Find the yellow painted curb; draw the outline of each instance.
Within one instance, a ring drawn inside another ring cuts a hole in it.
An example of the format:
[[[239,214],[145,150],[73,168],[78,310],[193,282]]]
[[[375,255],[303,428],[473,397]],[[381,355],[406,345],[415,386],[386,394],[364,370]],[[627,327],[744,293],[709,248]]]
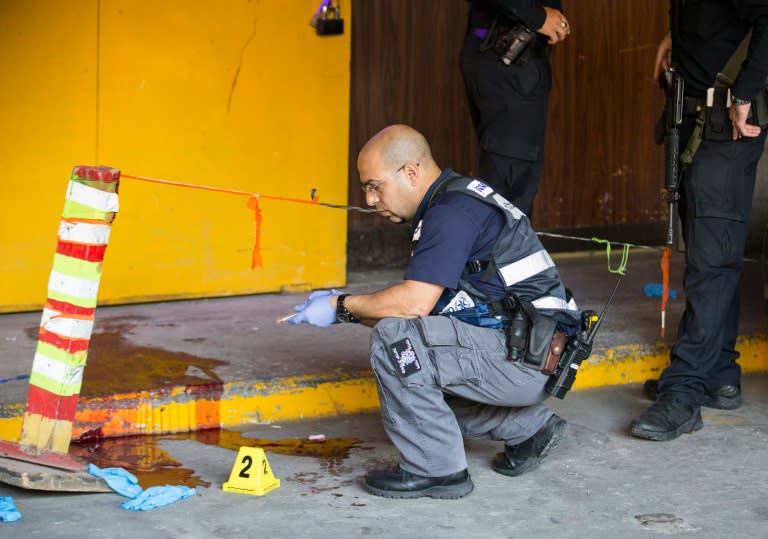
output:
[[[573,389],[586,389],[609,385],[641,383],[650,378],[657,378],[669,362],[670,347],[663,342],[650,345],[632,344],[603,349],[595,349],[589,360],[582,364]],[[741,355],[738,361],[744,373],[768,371],[768,335],[763,334],[739,337],[736,346]]]
[[[72,435],[76,439],[86,433],[99,430],[101,436],[110,437],[146,434],[158,434],[237,426],[250,423],[263,423],[298,420],[374,411],[378,409],[378,398],[372,372],[367,371],[356,376],[314,375],[279,379],[256,383],[236,382],[127,393],[100,397],[82,397],[79,402]],[[0,440],[19,441],[25,405],[19,404],[0,405]]]
[[[99,397],[83,397],[80,401],[73,431],[74,439],[97,428],[104,437],[143,434],[157,434],[236,426],[245,424],[308,419],[376,411],[378,407],[377,390],[372,372],[366,371],[353,375],[312,375],[271,380],[254,383],[236,382],[146,391]],[[653,345],[624,345],[613,348],[596,349],[591,358],[581,366],[575,389],[584,389],[610,385],[639,383],[658,376],[668,362],[669,348],[664,342]],[[741,354],[739,361],[744,373],[768,371],[768,334],[739,337],[737,348]],[[18,441],[24,412],[24,404],[0,404],[0,440]]]

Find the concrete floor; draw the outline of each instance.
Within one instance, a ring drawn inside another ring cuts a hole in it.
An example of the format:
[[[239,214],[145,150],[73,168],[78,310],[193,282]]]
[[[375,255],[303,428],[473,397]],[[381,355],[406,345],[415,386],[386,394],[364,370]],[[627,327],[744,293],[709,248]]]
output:
[[[166,453],[186,468],[194,470],[193,478],[211,483],[209,487],[197,486],[197,496],[144,514],[119,509],[123,498],[115,494],[64,494],[38,493],[0,485],[0,496],[12,496],[24,518],[13,524],[0,524],[0,537],[146,537],[169,538],[300,537],[422,537],[642,538],[681,535],[703,538],[755,539],[768,537],[768,377],[754,374],[744,378],[745,407],[735,411],[703,410],[705,429],[668,443],[646,442],[627,435],[627,423],[648,405],[637,385],[616,386],[572,393],[564,400],[551,403],[571,424],[565,438],[540,469],[515,479],[497,475],[488,466],[500,444],[471,441],[467,443],[471,474],[477,488],[462,500],[391,500],[369,496],[361,487],[360,478],[366,469],[387,467],[396,461],[396,452],[384,436],[378,415],[347,416],[326,420],[242,428],[240,435],[276,442],[324,433],[328,445],[337,442],[352,448],[332,456],[318,457],[276,453],[268,448],[268,462],[283,485],[262,497],[222,492],[236,458],[235,451],[214,443],[166,438],[152,439],[153,453]],[[136,437],[132,441],[140,452],[148,437]]]

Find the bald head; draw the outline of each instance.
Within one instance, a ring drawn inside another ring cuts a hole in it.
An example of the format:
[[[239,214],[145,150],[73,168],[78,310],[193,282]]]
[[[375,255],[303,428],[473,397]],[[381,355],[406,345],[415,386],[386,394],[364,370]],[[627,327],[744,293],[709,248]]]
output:
[[[373,136],[363,147],[358,157],[358,168],[362,162],[372,158],[382,167],[386,169],[395,170],[408,162],[415,162],[425,166],[434,164],[429,144],[421,133],[407,125],[399,124],[386,127]]]
[[[406,125],[392,125],[380,131],[367,142],[359,153],[357,162],[361,183],[366,195],[366,204],[377,208],[380,214],[394,222],[409,221],[415,214],[420,202],[434,181],[440,176],[441,170],[434,161],[429,144],[421,133]]]

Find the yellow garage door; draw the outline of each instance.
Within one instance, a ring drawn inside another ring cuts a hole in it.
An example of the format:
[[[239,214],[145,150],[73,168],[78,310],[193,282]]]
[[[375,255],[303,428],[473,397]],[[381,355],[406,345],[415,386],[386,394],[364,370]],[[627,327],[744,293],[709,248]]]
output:
[[[5,118],[0,147],[0,249],[0,312],[40,308],[44,301],[69,171],[76,164],[102,164],[120,169],[125,176],[151,177],[261,195],[261,268],[251,269],[255,213],[247,207],[249,197],[148,183],[125,177],[120,185],[120,209],[106,253],[99,304],[226,295],[343,285],[345,276],[346,216],[344,212],[314,205],[272,200],[265,195],[308,200],[314,188],[323,202],[345,203],[347,194],[349,53],[349,25],[343,36],[318,37],[308,23],[317,1],[176,1],[116,0],[53,2],[0,0],[0,65],[6,82],[0,86],[0,115]]]

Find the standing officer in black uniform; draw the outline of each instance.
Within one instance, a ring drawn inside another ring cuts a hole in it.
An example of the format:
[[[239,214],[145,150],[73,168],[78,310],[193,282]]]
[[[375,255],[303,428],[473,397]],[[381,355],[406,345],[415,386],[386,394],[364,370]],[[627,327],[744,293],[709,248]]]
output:
[[[631,424],[633,436],[660,441],[670,440],[703,427],[699,406],[733,409],[741,405],[739,354],[735,350],[740,308],[739,301],[743,254],[758,162],[763,150],[766,131],[746,121],[757,114],[756,102],[765,105],[765,85],[768,74],[768,2],[764,0],[687,0],[672,9],[679,9],[679,29],[664,38],[658,49],[655,71],[657,79],[670,65],[673,53],[678,63],[676,67],[684,81],[685,96],[683,111],[693,113],[684,116],[681,128],[680,149],[685,148],[696,119],[696,106],[707,106],[707,91],[748,32],[752,31],[748,53],[730,89],[730,102],[714,93],[701,144],[682,177],[680,209],[687,252],[684,282],[686,305],[679,328],[678,340],[671,352],[671,362],[658,381],[646,382],[645,392],[658,400]],[[717,108],[721,113],[724,136],[717,137]]]
[[[561,11],[561,0],[472,0],[467,31],[460,61],[477,136],[481,147],[479,176],[530,217],[543,163],[548,96],[551,85],[551,71],[549,61],[550,45],[564,40],[570,32],[570,25]]]

